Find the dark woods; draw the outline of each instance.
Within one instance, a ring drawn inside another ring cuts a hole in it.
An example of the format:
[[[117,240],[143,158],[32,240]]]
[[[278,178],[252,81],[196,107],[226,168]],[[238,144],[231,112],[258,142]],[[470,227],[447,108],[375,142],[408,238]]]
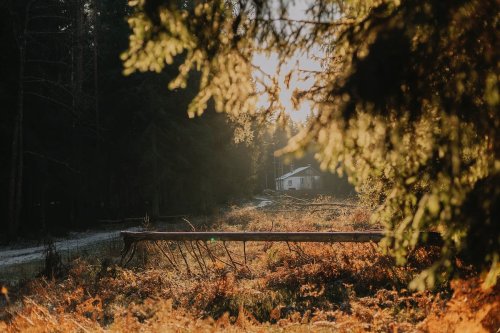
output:
[[[169,92],[166,87],[170,73],[136,75],[124,78],[119,55],[127,46],[129,32],[125,19],[128,10],[125,1],[107,0],[48,1],[22,0],[18,1],[3,1],[0,6],[0,30],[2,45],[0,75],[0,155],[0,214],[0,240],[12,240],[19,236],[28,237],[88,226],[96,219],[192,212],[208,212],[216,205],[236,195],[243,195],[252,191],[253,147],[232,144],[233,129],[224,116],[210,111],[203,119],[187,120],[186,106],[193,96],[188,90]]]
[[[253,142],[235,145],[232,138],[235,128],[226,115],[214,113],[212,105],[203,117],[189,120],[186,111],[189,103],[196,94],[199,80],[192,72],[188,89],[168,90],[166,85],[177,73],[176,65],[160,73],[147,73],[124,77],[120,53],[126,50],[130,33],[126,20],[130,10],[125,1],[103,0],[32,0],[4,1],[0,5],[0,30],[2,45],[0,75],[0,152],[0,241],[7,241],[22,237],[34,237],[87,227],[102,219],[183,214],[212,213],[216,206],[266,188],[274,188],[274,178],[289,171],[292,166],[273,156],[273,152],[288,143],[284,132],[256,135]],[[353,188],[333,175],[325,174],[323,183],[345,194],[353,194]],[[313,153],[308,153],[295,167],[315,163]]]

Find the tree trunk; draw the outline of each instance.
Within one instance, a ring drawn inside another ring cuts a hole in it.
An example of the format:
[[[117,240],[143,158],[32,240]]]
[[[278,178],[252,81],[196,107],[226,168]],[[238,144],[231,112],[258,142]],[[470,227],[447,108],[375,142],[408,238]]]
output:
[[[93,44],[94,66],[94,102],[96,124],[96,128],[98,135],[100,132],[100,121],[99,98],[99,91],[98,68],[98,46],[99,38],[98,40],[99,26],[99,19],[98,15],[99,5],[99,0],[94,0],[93,5],[94,5],[93,12],[93,22],[94,26],[93,37],[94,46]]]
[[[74,4],[75,6],[75,19],[74,23],[72,56],[73,60],[72,77],[72,83],[73,97],[72,106],[74,114],[72,140],[72,166],[76,169],[81,170],[81,149],[79,128],[82,115],[82,110],[83,106],[82,99],[83,77],[83,54],[84,20],[83,0],[76,0]],[[82,183],[80,174],[74,176],[71,192],[70,219],[70,224],[74,226],[80,214],[81,186]]]
[[[101,148],[102,139],[101,134],[101,126],[99,102],[99,40],[100,23],[99,20],[99,0],[93,0],[92,20],[93,22],[93,58],[94,100],[95,122],[96,135],[95,150],[95,159],[96,163],[94,165],[96,177],[101,180],[95,190],[96,190],[98,194],[96,212],[98,215],[102,215],[102,210],[105,199],[105,193],[103,184],[105,183],[104,178],[103,156]]]
[[[13,136],[11,148],[11,166],[9,186],[8,205],[8,230],[10,239],[16,239],[19,227],[22,204],[23,170],[23,128],[24,106],[24,82],[25,56],[26,40],[25,40],[27,24],[29,16],[30,4],[27,5],[25,16],[24,28],[20,36],[16,36],[19,49],[19,61],[18,84],[18,99],[17,112],[14,125]]]
[[[159,206],[160,200],[160,188],[159,184],[158,165],[157,137],[157,132],[156,125],[153,125],[152,139],[153,163],[153,187],[152,210],[152,216],[153,220],[157,219],[160,214],[160,210]]]
[[[9,236],[11,240],[16,238],[19,224],[19,209],[18,205],[19,203],[18,199],[20,195],[18,191],[20,181],[22,186],[22,162],[19,158],[21,147],[21,143],[19,139],[20,128],[19,113],[20,111],[18,106],[18,114],[15,121],[14,130],[11,148],[11,166],[9,186],[8,221],[8,228]]]

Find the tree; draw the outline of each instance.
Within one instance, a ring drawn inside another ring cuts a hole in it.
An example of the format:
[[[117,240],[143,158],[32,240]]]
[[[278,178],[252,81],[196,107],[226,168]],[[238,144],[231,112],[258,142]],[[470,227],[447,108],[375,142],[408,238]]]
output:
[[[279,106],[279,90],[273,78],[261,83],[273,102],[268,110],[258,112],[256,106],[255,72],[262,70],[252,63],[252,55],[261,52],[278,54],[282,64],[293,55],[318,45],[323,48],[323,71],[315,74],[316,85],[308,91],[296,93],[296,99],[305,98],[316,102],[317,116],[307,127],[292,139],[282,153],[299,153],[312,144],[316,145],[318,158],[324,169],[346,173],[358,190],[370,197],[377,210],[372,218],[384,224],[388,232],[385,242],[400,263],[404,262],[409,251],[418,244],[420,230],[440,230],[444,240],[440,259],[413,282],[413,287],[423,289],[454,270],[456,254],[472,256],[476,264],[489,271],[486,284],[494,284],[500,272],[500,231],[498,227],[499,191],[499,88],[498,2],[494,1],[465,0],[449,2],[425,0],[366,2],[336,0],[312,2],[304,19],[290,19],[289,6],[268,1],[228,1],[218,0],[197,3],[192,10],[186,10],[175,2],[141,0],[129,2],[135,12],[127,19],[132,30],[128,50],[122,55],[125,75],[137,71],[161,71],[182,53],[184,58],[177,77],[170,82],[169,89],[185,88],[190,71],[198,71],[202,74],[198,93],[189,106],[190,116],[200,115],[212,99],[217,110],[235,116],[267,116],[284,111]]]
[[[26,56],[26,43],[28,23],[30,16],[30,9],[32,2],[28,2],[23,18],[13,17],[13,34],[15,37],[19,56],[18,60],[19,64],[18,79],[17,110],[14,123],[14,128],[12,137],[11,152],[11,162],[8,201],[8,232],[10,236],[15,236],[19,225],[22,203],[23,169],[24,158],[23,153],[23,129],[24,107],[24,76]],[[11,13],[13,12],[12,5],[9,4]]]
[[[179,90],[165,94],[160,84],[171,79],[176,73],[165,71],[160,77],[150,73],[128,77],[123,76],[119,53],[127,47],[129,30],[123,18],[130,11],[125,2],[118,0],[81,0],[77,1],[55,0],[0,1],[0,33],[2,44],[0,75],[0,103],[5,111],[0,113],[0,153],[4,158],[0,159],[0,229],[8,231],[0,233],[0,241],[14,241],[18,237],[40,237],[48,233],[59,234],[75,229],[96,226],[99,219],[182,213],[209,213],[218,205],[241,195],[251,194],[253,187],[254,145],[234,145],[229,139],[234,128],[225,115],[208,112],[202,121],[189,121],[186,112],[188,101],[194,97],[194,90]],[[199,77],[191,76],[190,83],[199,83]]]

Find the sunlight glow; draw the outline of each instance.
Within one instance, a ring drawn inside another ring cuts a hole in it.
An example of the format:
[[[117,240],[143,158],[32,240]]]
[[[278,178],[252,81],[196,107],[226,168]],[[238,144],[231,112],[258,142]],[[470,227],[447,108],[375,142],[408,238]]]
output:
[[[308,90],[313,86],[314,80],[311,72],[321,71],[321,67],[319,61],[315,60],[313,56],[318,56],[320,53],[319,49],[315,52],[308,52],[296,56],[279,68],[279,63],[276,53],[269,56],[258,54],[254,56],[253,63],[277,82],[279,91],[279,101],[290,116],[294,121],[303,122],[312,112],[312,106],[310,102],[305,101],[294,107],[293,94],[295,90]],[[269,107],[270,102],[268,94],[263,93],[258,103],[258,108],[265,108]],[[272,84],[271,79],[267,78],[263,74],[256,71],[254,75],[268,85]],[[262,92],[263,86],[258,84],[258,90]]]
[[[296,90],[301,91],[310,89],[314,83],[314,75],[311,74],[322,70],[321,65],[318,59],[322,58],[323,53],[318,45],[317,47],[295,55],[280,67],[278,56],[275,52],[268,55],[260,53],[253,56],[253,64],[258,67],[270,77],[268,77],[256,69],[254,73],[255,78],[262,81],[268,86],[272,86],[272,79],[277,83],[279,101],[285,111],[291,118],[294,122],[304,122],[313,112],[312,107],[312,103],[306,101],[294,106],[293,95]],[[306,11],[309,5],[307,1],[299,1],[295,3],[292,3],[289,9],[289,18],[298,20],[307,19]],[[263,93],[258,102],[257,107],[267,109],[270,104],[270,95]],[[263,86],[257,82],[257,88],[259,92],[263,92]]]

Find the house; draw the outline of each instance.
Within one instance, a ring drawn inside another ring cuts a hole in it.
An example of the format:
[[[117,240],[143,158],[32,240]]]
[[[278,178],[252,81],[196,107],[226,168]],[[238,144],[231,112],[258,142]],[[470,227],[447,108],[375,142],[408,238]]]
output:
[[[321,186],[321,178],[320,173],[309,165],[304,167],[300,167],[275,179],[276,180],[276,190],[280,191],[289,190],[306,190],[319,189]]]

